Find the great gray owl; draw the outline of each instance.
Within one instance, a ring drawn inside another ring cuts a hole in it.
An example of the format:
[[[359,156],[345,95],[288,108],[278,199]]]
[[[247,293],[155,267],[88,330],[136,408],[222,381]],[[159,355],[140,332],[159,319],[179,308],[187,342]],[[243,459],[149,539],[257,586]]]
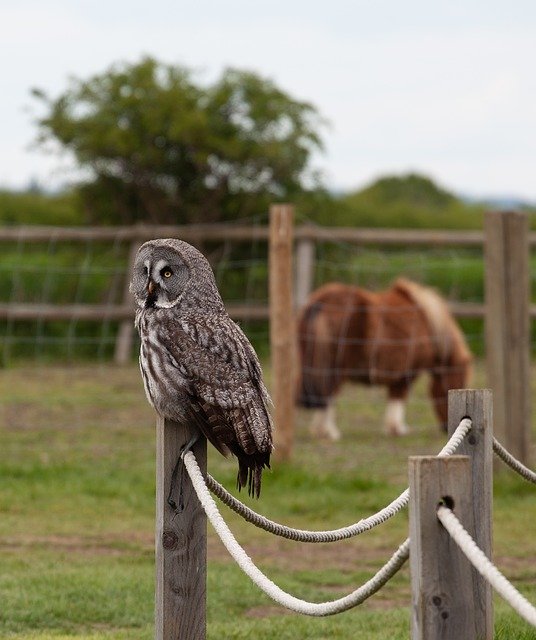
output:
[[[260,496],[262,468],[269,466],[272,443],[272,425],[268,409],[270,400],[262,378],[261,368],[255,351],[242,331],[227,314],[208,261],[197,249],[185,242],[175,239],[159,239],[146,242],[140,247],[135,262],[130,288],[137,306],[135,323],[141,339],[139,364],[148,401],[160,415],[171,420],[196,426],[223,455],[234,454],[238,459],[237,487],[247,486],[250,495]]]

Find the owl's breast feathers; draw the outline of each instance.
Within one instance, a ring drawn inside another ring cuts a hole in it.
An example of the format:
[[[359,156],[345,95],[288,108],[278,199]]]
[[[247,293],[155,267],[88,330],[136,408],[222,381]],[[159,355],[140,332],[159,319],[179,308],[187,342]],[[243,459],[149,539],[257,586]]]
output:
[[[147,337],[145,347],[153,352],[157,343],[162,351],[158,368],[165,385],[159,385],[159,393],[165,396],[153,399],[155,407],[162,412],[163,407],[167,417],[176,420],[191,420],[222,454],[234,453],[239,460],[238,487],[247,485],[250,493],[259,494],[262,469],[269,466],[272,443],[272,425],[268,409],[270,400],[263,381],[260,365],[255,352],[244,334],[226,313],[209,315],[195,314],[157,318],[161,314],[157,311],[143,313],[137,321],[142,336],[142,351],[145,333]]]

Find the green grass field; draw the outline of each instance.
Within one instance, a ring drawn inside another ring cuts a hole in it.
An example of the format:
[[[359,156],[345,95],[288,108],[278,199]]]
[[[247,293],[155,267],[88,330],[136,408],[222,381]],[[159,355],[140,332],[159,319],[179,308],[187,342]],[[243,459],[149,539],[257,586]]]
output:
[[[0,394],[4,400],[0,416],[0,638],[41,640],[145,640],[153,637],[154,533],[154,416],[146,403],[136,366],[120,369],[106,366],[57,368],[33,367],[0,371]],[[392,439],[382,433],[383,391],[348,386],[341,398],[339,416],[344,438],[337,444],[314,441],[308,433],[305,414],[299,414],[293,463],[276,464],[266,475],[260,502],[243,499],[270,518],[304,528],[337,528],[381,509],[407,486],[407,456],[437,453],[446,440],[434,425],[424,379],[418,383],[409,407],[408,420],[413,429],[407,438]],[[288,613],[266,597],[239,571],[209,526],[208,609],[208,638],[320,639],[406,640],[409,636],[410,586],[407,566],[378,593],[357,609],[330,618],[314,619]],[[407,512],[356,539],[328,545],[307,545],[279,539],[250,526],[222,506],[224,516],[252,558],[278,585],[300,597],[318,601],[340,597],[361,584],[379,568],[407,535]],[[501,467],[495,481],[494,518],[494,552],[497,565],[534,604],[536,600],[536,489]],[[496,599],[496,638],[526,640],[536,635],[506,604]],[[227,487],[234,487],[236,464],[210,451],[209,471]],[[477,365],[474,387],[484,387],[482,364]]]

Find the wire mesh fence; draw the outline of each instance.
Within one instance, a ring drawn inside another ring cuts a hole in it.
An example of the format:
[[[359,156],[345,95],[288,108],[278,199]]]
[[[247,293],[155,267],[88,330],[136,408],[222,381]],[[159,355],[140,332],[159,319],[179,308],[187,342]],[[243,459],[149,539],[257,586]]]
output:
[[[105,240],[89,234],[77,240],[52,230],[48,239],[41,235],[37,241],[23,231],[0,239],[0,313],[3,321],[0,335],[1,361],[4,366],[21,360],[68,361],[86,358],[105,362],[113,357],[119,322],[131,316],[130,301],[125,298],[125,284],[129,276],[129,251],[133,238],[119,232]],[[437,288],[448,301],[481,304],[483,300],[483,271],[482,248],[473,246],[384,246],[318,239],[315,243],[313,286],[332,281],[345,282],[373,290],[384,288],[397,277],[402,275]],[[268,336],[265,323],[268,313],[268,274],[266,216],[239,222],[240,228],[246,226],[250,231],[237,240],[232,234],[206,240],[199,234],[199,244],[212,263],[218,285],[229,308],[261,349]],[[462,323],[471,347],[477,353],[484,352],[482,319],[465,318]]]
[[[120,324],[134,320],[132,302],[126,293],[129,277],[129,256],[133,247],[161,231],[175,231],[171,229],[140,230],[138,234],[109,229],[106,238],[102,239],[102,229],[85,229],[86,234],[77,234],[76,230],[59,229],[42,230],[37,234],[27,228],[18,230],[12,229],[4,236],[0,236],[0,363],[4,366],[34,362],[74,362],[82,360],[108,362],[113,358]],[[218,240],[204,239],[202,231],[198,232],[198,244],[212,263],[218,284],[231,311],[260,346],[267,341],[266,317],[267,295],[267,243],[256,239],[254,230],[266,225],[266,216],[247,220],[249,233],[233,240],[233,224],[228,226],[229,233]],[[234,225],[235,229],[240,228],[241,222]]]
[[[264,361],[269,354],[268,301],[268,215],[262,215],[231,224],[191,228],[186,227],[69,229],[32,227],[2,229],[0,235],[0,361],[1,366],[79,363],[111,363],[116,355],[122,327],[129,329],[128,355],[133,362],[137,349],[137,338],[132,328],[133,310],[127,291],[132,250],[143,240],[164,235],[182,237],[199,247],[208,257],[213,267],[218,286],[231,315],[238,321]],[[318,228],[307,222],[295,228],[296,290],[300,281],[300,243],[309,242],[311,246],[306,292],[328,282],[343,282],[375,292],[386,289],[396,278],[403,277],[434,288],[450,306],[473,354],[479,359],[485,355],[484,332],[484,236],[478,232],[425,232]],[[377,406],[385,402],[385,389],[374,387],[366,390],[366,399]],[[353,388],[343,392],[342,411],[351,410],[352,398],[359,398],[365,391]],[[426,409],[409,407],[409,413],[428,422],[434,421],[426,400]],[[531,276],[536,274],[536,260],[531,258]],[[302,285],[299,302],[304,302],[304,291]]]

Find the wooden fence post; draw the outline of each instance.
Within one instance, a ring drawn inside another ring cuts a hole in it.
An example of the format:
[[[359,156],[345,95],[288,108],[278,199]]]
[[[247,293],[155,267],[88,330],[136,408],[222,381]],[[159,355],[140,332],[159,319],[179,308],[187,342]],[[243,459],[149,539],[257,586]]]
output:
[[[451,437],[463,417],[470,417],[472,421],[472,429],[459,446],[456,453],[462,455],[468,455],[471,459],[471,507],[475,525],[474,540],[491,561],[492,557],[492,520],[493,498],[493,396],[490,389],[477,390],[463,389],[461,390],[448,390],[448,432]],[[482,580],[476,569],[473,569],[473,590],[476,603],[475,612],[475,628],[479,630],[482,639],[493,638],[493,590],[488,581]]]
[[[121,322],[119,326],[115,344],[114,357],[115,364],[124,365],[128,363],[131,357],[134,334],[134,326],[132,318]],[[123,304],[127,306],[132,306],[132,301],[129,289],[130,279],[138,249],[141,243],[135,239],[130,245],[128,260],[128,265],[123,290]]]
[[[172,481],[172,472],[180,455],[181,447],[188,442],[190,435],[188,427],[158,417],[156,428],[156,532],[155,540],[156,556],[155,627],[155,640],[206,640],[206,518],[204,510],[198,500],[187,472],[183,468],[182,481],[184,508],[179,514],[170,507],[167,501]],[[200,438],[192,449],[202,472],[206,473],[206,438]],[[178,477],[173,488],[176,502],[179,479]]]
[[[295,291],[295,301],[296,309],[300,309],[305,303],[314,286],[315,247],[315,241],[310,238],[301,238],[296,240],[296,268]]]
[[[492,640],[492,635],[485,635],[476,622],[483,617],[476,612],[480,604],[473,589],[472,566],[450,537],[437,518],[437,507],[442,499],[450,505],[468,532],[475,536],[471,492],[471,467],[469,456],[455,456],[439,458],[434,456],[409,457],[410,513],[410,564],[412,588],[412,640]]]
[[[294,309],[292,299],[292,258],[293,236],[293,206],[286,204],[270,206],[269,282],[270,314],[270,336],[272,376],[272,396],[274,404],[274,413],[275,431],[274,435],[275,455],[281,460],[289,459],[292,453],[295,406],[295,328]]]
[[[530,289],[528,217],[523,212],[488,212],[485,218],[485,246],[486,356],[489,384],[494,394],[495,433],[503,445],[518,459],[527,465],[528,459],[530,424]]]

